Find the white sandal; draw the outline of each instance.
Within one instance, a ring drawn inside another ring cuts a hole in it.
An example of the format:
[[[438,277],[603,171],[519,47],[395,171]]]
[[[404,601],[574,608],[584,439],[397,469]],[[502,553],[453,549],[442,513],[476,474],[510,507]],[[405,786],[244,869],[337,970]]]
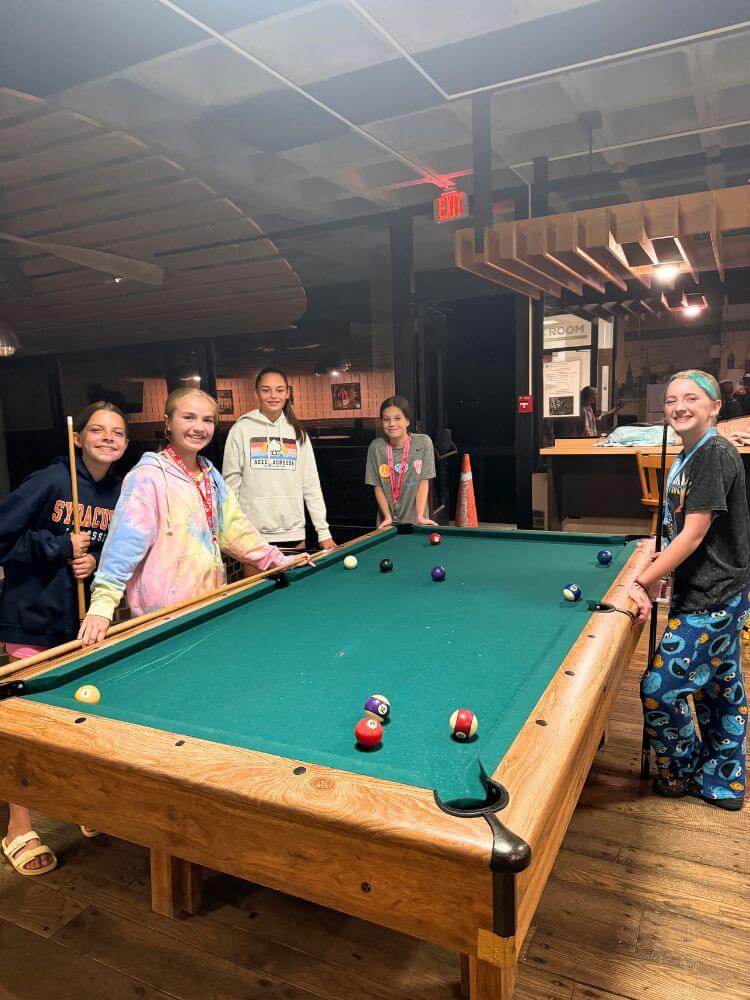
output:
[[[27,833],[19,835],[12,842],[7,843],[6,839],[2,839],[2,849],[5,856],[19,875],[32,877],[46,874],[57,866],[57,858],[49,847],[42,843],[36,831],[32,830]],[[29,869],[25,867],[31,860],[44,855],[52,856],[52,861],[37,868]],[[40,846],[21,850],[32,840],[40,840]]]
[[[94,838],[100,835],[100,831],[88,826],[80,825],[80,830],[83,835],[88,838]]]

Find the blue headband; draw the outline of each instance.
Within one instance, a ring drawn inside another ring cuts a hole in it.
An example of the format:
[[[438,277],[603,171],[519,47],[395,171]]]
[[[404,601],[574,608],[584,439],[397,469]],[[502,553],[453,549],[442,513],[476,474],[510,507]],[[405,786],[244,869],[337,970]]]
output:
[[[716,390],[709,379],[704,375],[697,371],[684,372],[679,376],[692,381],[706,393],[712,401],[716,401],[720,399],[720,395],[717,395]],[[676,379],[672,378],[669,384]]]

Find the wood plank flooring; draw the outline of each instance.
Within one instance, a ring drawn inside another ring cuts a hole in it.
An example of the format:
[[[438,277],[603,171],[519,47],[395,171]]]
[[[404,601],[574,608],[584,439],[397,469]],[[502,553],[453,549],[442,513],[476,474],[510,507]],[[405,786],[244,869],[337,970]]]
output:
[[[282,894],[218,874],[206,873],[201,914],[172,921],[149,911],[147,854],[142,848],[105,836],[87,841],[74,827],[36,816],[37,827],[61,857],[60,868],[42,879],[22,880],[5,864],[0,865],[0,1000],[360,1000],[368,995],[382,1000],[461,1000],[458,957],[434,947]],[[608,744],[598,755],[523,950],[516,1000],[750,1000],[750,809],[728,814],[691,799],[672,802],[654,797],[638,777],[641,722],[638,685],[645,658],[645,635],[613,713]]]

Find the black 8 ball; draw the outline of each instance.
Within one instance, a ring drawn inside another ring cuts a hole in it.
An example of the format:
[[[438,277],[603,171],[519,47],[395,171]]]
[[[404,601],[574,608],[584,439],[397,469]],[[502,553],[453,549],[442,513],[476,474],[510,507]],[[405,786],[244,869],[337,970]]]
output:
[[[380,563],[380,571],[384,573],[392,572],[393,568],[393,563],[391,559],[383,559]]]

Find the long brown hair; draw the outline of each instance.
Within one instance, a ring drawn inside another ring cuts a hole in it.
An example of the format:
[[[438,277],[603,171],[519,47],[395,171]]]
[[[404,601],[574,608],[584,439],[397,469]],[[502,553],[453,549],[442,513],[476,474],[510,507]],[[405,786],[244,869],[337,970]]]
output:
[[[291,398],[287,398],[283,410],[284,415],[294,430],[296,439],[300,444],[304,443],[307,438],[307,434],[302,424],[296,416],[292,403]],[[287,388],[289,388],[289,381],[286,373],[281,370],[278,367],[270,366],[260,370],[256,376],[255,385],[256,393],[262,379],[267,375],[274,374],[282,378]]]

